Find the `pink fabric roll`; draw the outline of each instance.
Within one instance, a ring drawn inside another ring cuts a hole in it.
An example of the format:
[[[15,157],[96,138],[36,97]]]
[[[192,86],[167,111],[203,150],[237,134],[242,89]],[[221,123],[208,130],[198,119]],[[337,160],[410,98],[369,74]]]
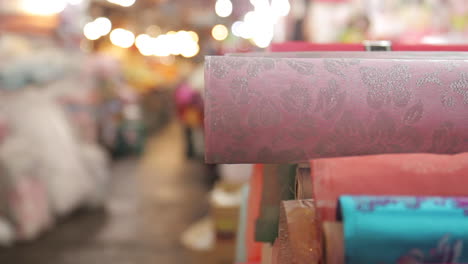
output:
[[[206,57],[206,113],[205,117],[206,137],[206,162],[211,163],[273,163],[302,162],[314,158],[349,156],[388,153],[431,153],[450,154],[468,151],[468,61],[463,61],[468,55],[464,53],[451,54],[417,55],[377,55],[356,52],[349,56],[344,53],[334,57],[332,53],[316,57],[302,58],[266,57]]]
[[[455,155],[412,154],[396,155],[381,155],[362,157],[354,157],[323,159],[315,160],[311,162],[312,185],[318,211],[323,221],[334,221],[336,217],[337,201],[340,195],[396,195],[429,196],[468,196],[468,153]]]

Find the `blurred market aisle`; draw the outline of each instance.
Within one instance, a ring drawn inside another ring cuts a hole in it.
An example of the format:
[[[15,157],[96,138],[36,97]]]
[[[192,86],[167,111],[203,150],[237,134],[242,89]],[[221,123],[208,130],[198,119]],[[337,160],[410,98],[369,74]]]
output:
[[[106,212],[82,212],[69,218],[35,242],[22,244],[10,249],[0,249],[0,264],[88,264],[101,263],[124,264],[189,263],[189,257],[179,242],[180,234],[193,222],[206,214],[207,206],[206,196],[207,188],[203,183],[204,166],[200,162],[186,161],[184,157],[183,131],[178,123],[172,122],[169,126],[149,140],[145,153],[141,159],[130,159],[117,162],[113,168],[113,179],[109,199],[106,205]]]

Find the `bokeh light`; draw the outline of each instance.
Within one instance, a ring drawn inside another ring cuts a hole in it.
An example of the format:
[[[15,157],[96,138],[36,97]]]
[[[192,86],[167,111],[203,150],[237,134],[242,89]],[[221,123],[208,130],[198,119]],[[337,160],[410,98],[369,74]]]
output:
[[[112,31],[110,35],[110,39],[112,43],[113,44],[119,47],[125,48],[129,48],[130,47],[134,44],[135,38],[134,34],[131,32],[127,30],[121,28],[117,28]]]
[[[258,32],[256,33],[252,39],[255,44],[256,45],[261,48],[265,48],[269,46],[273,38],[273,31],[271,30],[264,30],[266,31]]]
[[[135,46],[136,44],[137,48],[139,48],[143,47],[145,44],[146,43],[151,40],[151,37],[149,35],[145,34],[140,34],[142,35],[138,35],[135,40]]]
[[[171,38],[167,35],[161,35],[157,37],[154,42],[154,50],[153,55],[162,57],[165,56],[169,56],[171,53],[171,45],[170,40]]]
[[[153,48],[154,39],[149,36],[150,35],[144,34],[140,34],[142,35],[138,35],[135,40],[135,44],[138,49],[142,55],[147,56],[153,55],[154,51],[153,52],[154,46]]]
[[[197,42],[199,41],[199,37],[197,33],[193,31],[189,31],[188,33],[189,33],[193,41]]]
[[[279,23],[281,19],[289,14],[291,10],[291,6],[289,0],[271,0],[271,4],[269,0],[249,0],[254,7],[254,10],[248,12],[244,15],[243,20],[234,22],[231,28],[233,35],[249,40],[260,48],[265,48],[269,46],[272,41],[274,36],[275,26]]]
[[[71,5],[78,5],[82,3],[84,1],[82,0],[67,0],[67,2]]]
[[[181,53],[182,56],[188,58],[189,58],[193,57],[199,53],[199,45],[195,42],[188,42],[184,49]]]
[[[108,2],[119,5],[125,7],[129,7],[133,5],[134,3],[135,5],[136,0],[107,0]]]
[[[84,26],[83,31],[85,37],[90,40],[96,40],[100,38],[101,37],[100,33],[98,29],[93,22],[89,22]]]
[[[228,30],[225,25],[217,24],[219,25],[215,25],[212,30],[212,35],[215,40],[221,41],[227,38],[228,34]]]
[[[23,11],[29,14],[33,15],[48,16],[57,14],[61,12],[65,9],[67,5],[67,1],[65,0],[21,0],[20,2],[20,6]]]
[[[289,1],[287,0],[272,0],[271,4],[271,8],[274,15],[277,16],[283,17],[288,15],[290,11],[291,7]]]
[[[238,37],[241,37],[242,35],[242,30],[243,22],[241,21],[238,21],[234,22],[231,28],[231,30],[233,34],[234,35]]]
[[[227,17],[231,15],[233,10],[233,6],[231,1],[229,0],[217,0],[215,6],[215,10],[216,14],[220,17]]]
[[[83,32],[86,38],[90,40],[96,40],[103,36],[108,34],[111,30],[112,29],[112,25],[111,21],[107,18],[103,17],[99,17],[93,21],[86,24],[83,29]]]
[[[104,17],[98,17],[94,22],[94,23],[98,29],[101,36],[107,35],[111,30],[112,28],[112,24],[110,20],[108,18]]]

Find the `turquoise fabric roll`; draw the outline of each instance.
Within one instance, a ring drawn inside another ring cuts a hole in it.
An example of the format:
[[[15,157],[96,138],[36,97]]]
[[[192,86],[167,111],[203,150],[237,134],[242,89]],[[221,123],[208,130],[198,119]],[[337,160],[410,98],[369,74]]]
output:
[[[343,222],[346,264],[429,264],[468,263],[468,198],[417,197],[361,196],[340,196],[341,215]]]

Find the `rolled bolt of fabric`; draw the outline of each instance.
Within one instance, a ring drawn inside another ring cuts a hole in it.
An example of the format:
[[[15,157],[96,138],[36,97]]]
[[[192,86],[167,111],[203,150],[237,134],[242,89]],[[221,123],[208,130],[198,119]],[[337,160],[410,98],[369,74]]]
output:
[[[424,55],[360,52],[335,54],[328,53],[300,58],[300,54],[288,57],[277,55],[270,57],[215,56],[206,58],[205,74],[206,98],[205,116],[206,158],[207,163],[295,163],[317,158],[394,153],[425,153],[452,154],[468,151],[468,53],[428,53]]]
[[[353,264],[371,263],[394,264],[431,263],[468,263],[468,197],[449,198],[445,197],[397,196],[342,196],[340,200],[343,223],[346,263]]]
[[[322,256],[322,251],[320,231],[320,227],[313,200],[309,199],[305,200],[299,200],[283,201],[281,205],[279,235],[277,243],[278,243],[277,263],[284,264],[309,264],[320,263]]]
[[[296,165],[288,164],[263,164],[263,184],[261,192],[261,201],[259,214],[255,228],[255,240],[259,242],[268,242],[272,244],[278,236],[278,227],[280,211],[280,205],[282,200],[291,200],[295,198],[295,187]]]
[[[336,158],[315,160],[311,162],[311,172],[313,193],[321,219],[325,221],[335,221],[338,198],[342,195],[409,195],[432,196],[468,196],[468,153],[455,155],[413,154],[391,155],[380,155],[361,157]]]
[[[238,225],[236,239],[236,257],[235,259],[236,263],[243,263],[247,261],[247,253],[246,240],[247,226],[248,204],[248,199],[250,188],[249,184],[245,184],[242,188],[242,200],[240,208]]]
[[[328,264],[345,264],[344,248],[343,226],[341,222],[336,222],[326,221],[322,223],[322,227],[324,239],[324,258],[325,258],[323,263]]]
[[[245,240],[247,262],[261,262],[261,250],[262,246],[261,243],[255,241],[255,224],[260,212],[261,196],[262,192],[263,180],[263,164],[256,164],[254,167],[252,177],[250,178],[249,187],[248,205],[247,212]]]

